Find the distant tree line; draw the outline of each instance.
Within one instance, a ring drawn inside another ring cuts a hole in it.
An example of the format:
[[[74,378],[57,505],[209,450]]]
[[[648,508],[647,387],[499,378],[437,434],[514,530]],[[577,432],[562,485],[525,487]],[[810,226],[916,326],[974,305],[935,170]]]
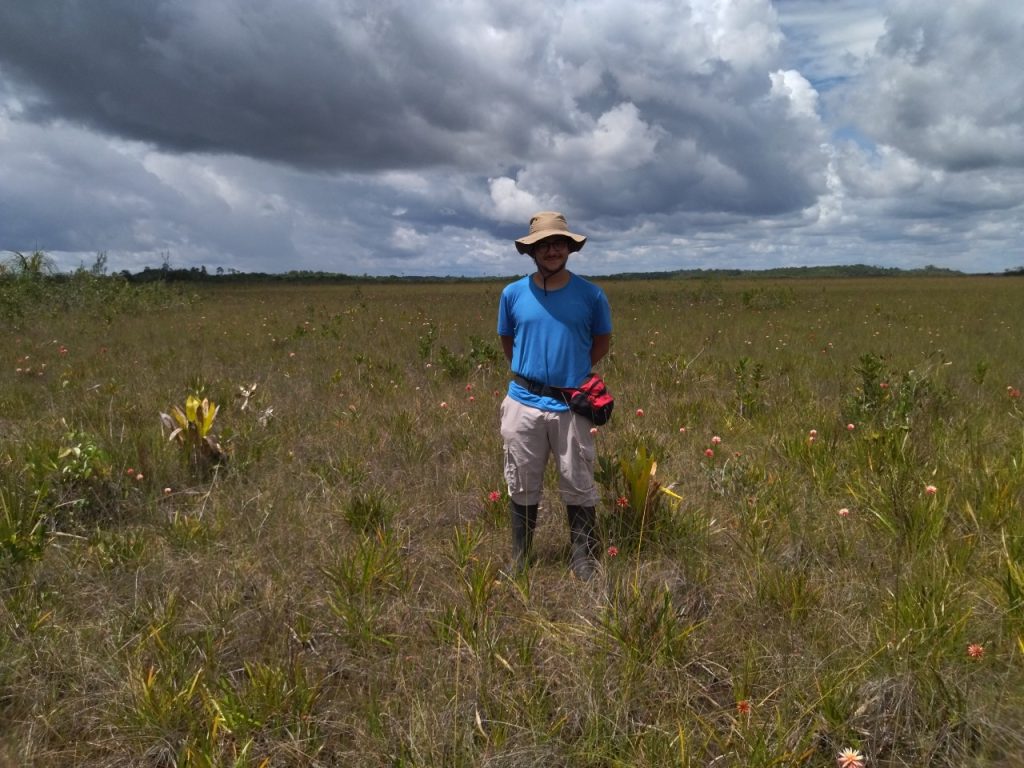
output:
[[[124,270],[108,275],[106,253],[99,253],[94,264],[87,268],[83,265],[70,274],[57,272],[51,259],[41,251],[26,255],[15,251],[8,259],[0,259],[0,278],[43,278],[60,281],[77,276],[116,277],[131,283],[216,283],[220,284],[303,283],[319,283],[330,284],[363,282],[384,283],[424,283],[508,281],[515,276],[463,277],[412,276],[358,276],[318,270],[292,270],[280,273],[246,272],[231,268],[217,267],[212,273],[203,265],[186,268],[172,268],[166,258],[160,267],[147,267],[137,273]],[[755,278],[857,278],[915,276],[962,276],[967,273],[933,265],[912,269],[855,264],[851,265],[784,267],[764,269],[688,269],[658,272],[630,272],[601,276],[602,279],[641,280]],[[1024,276],[1024,265],[1004,270],[1004,276]]]
[[[479,278],[422,276],[359,276],[321,271],[295,270],[279,273],[244,272],[219,268],[212,275],[205,266],[186,268],[171,268],[166,265],[160,268],[147,268],[137,273],[121,272],[122,277],[132,282],[151,282],[155,281],[178,282],[241,283],[337,283],[370,282],[378,283],[484,281],[507,280],[512,276]],[[914,276],[962,276],[963,272],[931,265],[910,270],[866,265],[838,265],[809,267],[787,267],[758,270],[730,269],[698,269],[657,272],[632,272],[601,276],[606,279],[631,280],[755,278],[838,278]],[[1024,267],[1015,271],[1007,270],[1006,274],[1024,273]]]

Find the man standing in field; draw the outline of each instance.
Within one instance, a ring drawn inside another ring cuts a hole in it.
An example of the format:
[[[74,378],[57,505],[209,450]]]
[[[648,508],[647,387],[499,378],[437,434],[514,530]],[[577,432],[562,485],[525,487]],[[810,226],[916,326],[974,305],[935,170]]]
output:
[[[501,295],[497,331],[514,376],[501,407],[501,432],[504,443],[504,472],[511,500],[513,572],[520,572],[528,566],[547,459],[553,454],[558,468],[560,495],[566,506],[570,530],[572,572],[581,580],[590,580],[595,573],[598,544],[596,533],[596,506],[599,496],[594,479],[595,441],[589,420],[569,410],[559,388],[578,387],[609,350],[612,329],[610,307],[602,289],[565,269],[569,255],[583,248],[587,238],[569,231],[565,217],[557,212],[539,212],[531,218],[528,235],[515,241],[518,252],[532,257],[537,271],[506,286]]]

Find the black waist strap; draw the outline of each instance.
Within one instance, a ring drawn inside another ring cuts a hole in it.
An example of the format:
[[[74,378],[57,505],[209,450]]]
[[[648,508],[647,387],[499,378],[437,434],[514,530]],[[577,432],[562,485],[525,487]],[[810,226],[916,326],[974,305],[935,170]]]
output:
[[[534,395],[550,397],[556,399],[564,400],[564,390],[560,388],[552,387],[548,385],[528,379],[518,374],[513,374],[514,381]]]

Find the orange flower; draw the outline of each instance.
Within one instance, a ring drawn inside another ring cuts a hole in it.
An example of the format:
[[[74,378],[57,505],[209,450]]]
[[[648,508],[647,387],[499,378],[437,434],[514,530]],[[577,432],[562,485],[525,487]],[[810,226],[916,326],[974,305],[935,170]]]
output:
[[[736,704],[736,708],[737,712],[741,715],[750,715],[752,710],[751,702],[747,699],[742,699],[744,700],[739,700]]]

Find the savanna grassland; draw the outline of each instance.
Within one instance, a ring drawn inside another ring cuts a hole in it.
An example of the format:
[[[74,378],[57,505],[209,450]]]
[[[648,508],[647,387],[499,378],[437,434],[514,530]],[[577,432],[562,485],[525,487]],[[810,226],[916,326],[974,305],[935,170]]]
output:
[[[615,417],[598,434],[604,552],[597,580],[581,584],[566,569],[567,525],[550,476],[536,542],[538,561],[525,577],[502,575],[510,547],[497,411],[508,373],[494,332],[500,283],[141,287],[83,274],[75,283],[4,283],[0,344],[0,764],[32,766],[833,766],[842,749],[859,750],[869,766],[1010,766],[1024,763],[1024,292],[1021,279],[976,277],[854,280],[603,281],[616,322],[611,355],[599,367],[617,398]]]

